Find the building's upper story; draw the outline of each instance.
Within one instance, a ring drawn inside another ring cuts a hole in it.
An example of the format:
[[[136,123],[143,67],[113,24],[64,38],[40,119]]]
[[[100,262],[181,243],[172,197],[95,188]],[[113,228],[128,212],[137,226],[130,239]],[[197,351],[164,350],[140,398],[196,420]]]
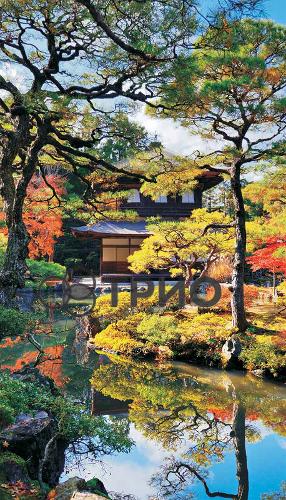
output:
[[[194,209],[202,207],[202,200],[203,192],[219,184],[223,179],[218,173],[206,171],[201,174],[197,187],[192,191],[187,192],[182,195],[167,196],[159,195],[156,201],[152,200],[150,196],[144,196],[140,191],[140,182],[127,177],[121,179],[120,186],[125,189],[132,190],[126,201],[120,201],[120,210],[132,210],[137,212],[140,217],[145,218],[153,216],[158,216],[171,219],[179,219],[189,216]]]

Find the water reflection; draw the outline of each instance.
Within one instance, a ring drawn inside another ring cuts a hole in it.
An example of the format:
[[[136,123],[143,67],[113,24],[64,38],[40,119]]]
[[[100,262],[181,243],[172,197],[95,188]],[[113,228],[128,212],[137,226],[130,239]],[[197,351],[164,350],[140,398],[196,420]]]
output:
[[[256,443],[264,439],[260,429],[265,428],[282,436],[286,433],[286,414],[285,389],[281,386],[269,384],[251,377],[193,368],[183,364],[156,366],[145,363],[135,363],[112,356],[110,364],[101,364],[95,371],[92,378],[93,394],[93,409],[95,413],[102,411],[102,404],[107,404],[108,398],[112,398],[109,405],[113,409],[117,408],[126,411],[129,407],[129,419],[148,441],[156,442],[169,452],[160,467],[150,480],[157,493],[157,497],[178,498],[192,498],[192,490],[197,491],[200,484],[200,495],[195,498],[229,498],[243,500],[259,499],[260,495],[256,496],[249,492],[249,483],[253,480],[249,477],[247,457],[247,443]],[[235,472],[231,480],[231,489],[225,488],[226,481],[222,482],[221,487],[215,491],[210,487],[208,473],[215,463],[222,462],[226,455],[231,453],[235,458]],[[279,488],[279,473],[276,487]],[[102,400],[102,394],[106,399]]]
[[[78,454],[79,460],[70,446],[66,458],[66,471],[62,478],[78,475],[88,478],[99,476],[109,489],[131,493],[141,500],[192,498],[229,498],[253,500],[286,499],[285,488],[278,493],[285,475],[286,465],[286,416],[285,387],[265,382],[250,376],[197,368],[181,363],[158,365],[128,360],[95,352],[88,347],[86,331],[82,323],[72,322],[56,310],[50,309],[46,322],[40,324],[34,335],[44,348],[45,354],[38,367],[43,374],[52,377],[54,382],[77,401],[84,403],[86,411],[110,420],[110,424],[120,427],[135,443],[128,453],[113,454],[104,459],[107,475],[88,453]],[[38,353],[33,345],[24,339],[17,338],[12,340],[6,339],[0,344],[1,350],[2,368],[8,368],[12,371],[18,370],[24,364],[36,361]],[[261,496],[264,492],[277,491],[274,496]]]

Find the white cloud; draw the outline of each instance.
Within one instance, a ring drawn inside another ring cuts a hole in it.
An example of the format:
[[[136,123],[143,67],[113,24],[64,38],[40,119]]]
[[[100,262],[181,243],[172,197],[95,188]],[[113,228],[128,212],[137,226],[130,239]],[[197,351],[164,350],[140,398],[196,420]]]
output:
[[[0,65],[0,74],[5,80],[10,82],[14,84],[17,88],[19,91],[24,92],[27,90],[27,79],[24,74],[24,71],[22,71],[16,66],[9,63],[4,63]],[[0,90],[0,97],[2,98],[6,98],[10,94],[4,90]]]
[[[130,438],[136,442],[136,447],[133,448],[129,454],[121,454],[103,458],[103,464],[97,463],[92,463],[86,458],[81,464],[81,470],[68,464],[68,471],[61,476],[61,481],[65,481],[69,477],[79,476],[88,479],[93,477],[97,477],[101,479],[109,491],[113,491],[131,494],[139,498],[147,498],[155,492],[149,482],[152,476],[158,473],[165,458],[171,455],[171,452],[166,451],[159,443],[149,440],[131,424],[130,429]]]
[[[202,152],[209,152],[218,148],[220,145],[219,141],[202,139],[199,134],[191,134],[188,129],[178,124],[171,118],[162,119],[149,116],[145,113],[143,105],[135,114],[133,117],[134,121],[145,127],[150,134],[156,134],[166,150],[174,154],[178,154],[183,156],[187,156],[198,150]]]
[[[286,449],[286,440],[279,439],[278,442],[279,446],[283,449]]]

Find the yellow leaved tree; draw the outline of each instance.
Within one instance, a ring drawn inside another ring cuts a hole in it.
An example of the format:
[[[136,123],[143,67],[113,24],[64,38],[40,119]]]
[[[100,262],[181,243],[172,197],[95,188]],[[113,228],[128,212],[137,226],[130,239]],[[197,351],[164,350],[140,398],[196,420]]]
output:
[[[129,257],[130,269],[135,273],[144,272],[150,273],[152,269],[169,270],[172,276],[182,275],[186,280],[186,285],[191,281],[195,270],[199,270],[201,276],[207,273],[210,266],[223,255],[229,255],[233,252],[234,240],[234,230],[230,227],[221,229],[219,225],[231,223],[230,221],[223,213],[217,212],[209,212],[205,209],[198,209],[193,211],[190,217],[181,221],[164,221],[157,219],[150,219],[148,226],[151,236],[144,240],[139,250]]]

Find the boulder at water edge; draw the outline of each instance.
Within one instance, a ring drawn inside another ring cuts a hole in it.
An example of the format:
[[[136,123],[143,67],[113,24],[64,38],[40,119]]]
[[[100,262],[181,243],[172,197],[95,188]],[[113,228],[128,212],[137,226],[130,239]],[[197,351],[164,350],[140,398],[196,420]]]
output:
[[[102,500],[103,498],[107,499],[109,498],[106,490],[103,484],[99,479],[95,478],[88,481],[78,477],[73,477],[62,483],[57,486],[55,490],[55,498],[58,500],[88,500],[86,499],[95,500]]]

